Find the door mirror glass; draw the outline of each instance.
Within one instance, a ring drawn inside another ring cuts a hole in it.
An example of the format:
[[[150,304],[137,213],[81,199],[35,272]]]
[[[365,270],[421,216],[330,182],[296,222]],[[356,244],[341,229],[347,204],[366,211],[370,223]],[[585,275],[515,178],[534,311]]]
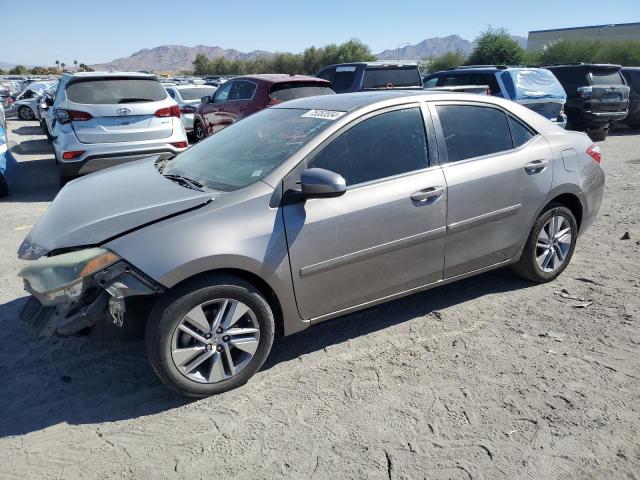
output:
[[[337,173],[321,168],[310,168],[301,173],[301,191],[304,197],[309,198],[321,198],[336,197],[345,193],[347,188],[345,179]]]

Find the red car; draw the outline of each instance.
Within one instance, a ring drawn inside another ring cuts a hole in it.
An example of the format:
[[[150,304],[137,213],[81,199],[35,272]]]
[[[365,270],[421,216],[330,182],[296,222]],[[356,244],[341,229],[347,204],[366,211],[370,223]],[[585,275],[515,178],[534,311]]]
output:
[[[289,100],[304,97],[320,95],[335,94],[329,81],[310,76],[278,74],[263,74],[236,77],[229,80],[220,86],[213,95],[204,97],[194,116],[194,135],[200,140],[214,133],[239,120],[270,106]]]

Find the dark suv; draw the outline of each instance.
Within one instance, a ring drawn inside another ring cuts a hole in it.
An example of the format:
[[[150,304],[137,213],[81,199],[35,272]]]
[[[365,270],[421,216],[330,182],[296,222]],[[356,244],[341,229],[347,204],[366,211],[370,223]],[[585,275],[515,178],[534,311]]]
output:
[[[233,123],[272,105],[297,98],[320,95],[334,94],[329,82],[312,76],[279,74],[261,74],[236,77],[225,82],[217,89],[213,95],[202,97],[202,101],[194,114],[194,132],[196,139],[200,140],[224,128]]]
[[[586,131],[594,141],[601,141],[606,139],[610,124],[614,122],[624,120],[627,114],[629,91],[619,65],[605,64],[595,64],[575,63],[577,64],[553,65],[545,67],[554,73],[566,91],[567,97],[565,112],[568,117],[568,129]]]
[[[317,77],[330,81],[333,89],[337,93],[347,93],[360,91],[386,89],[408,89],[422,90],[422,84],[421,75],[417,63],[397,62],[355,62],[327,66],[318,73]]]
[[[625,123],[631,128],[636,129],[640,129],[640,67],[622,67],[621,71],[630,89],[628,115],[625,120]]]

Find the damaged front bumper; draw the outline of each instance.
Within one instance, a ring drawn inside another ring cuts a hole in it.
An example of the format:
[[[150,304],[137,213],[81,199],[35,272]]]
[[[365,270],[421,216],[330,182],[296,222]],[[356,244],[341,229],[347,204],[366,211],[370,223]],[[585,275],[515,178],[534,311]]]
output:
[[[21,319],[34,327],[40,337],[48,338],[52,335],[70,336],[101,321],[111,321],[118,326],[122,326],[126,309],[126,299],[130,297],[156,295],[164,291],[161,286],[130,264],[104,249],[92,249],[91,255],[86,255],[87,250],[59,256],[74,255],[82,260],[75,265],[67,259],[59,259],[52,257],[39,265],[25,267],[19,274],[24,279],[25,289],[33,295],[22,310]],[[74,279],[62,285],[59,283],[70,278]],[[52,270],[58,269],[57,275]]]

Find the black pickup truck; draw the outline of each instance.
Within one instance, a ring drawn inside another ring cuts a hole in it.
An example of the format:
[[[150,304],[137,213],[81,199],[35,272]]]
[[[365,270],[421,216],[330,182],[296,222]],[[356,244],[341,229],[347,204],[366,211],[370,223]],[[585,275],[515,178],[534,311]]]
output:
[[[567,100],[564,109],[568,119],[567,129],[585,130],[594,141],[601,141],[606,139],[610,124],[625,119],[628,113],[629,91],[619,65],[577,63],[573,64],[546,66],[559,80],[567,94]]]
[[[337,93],[346,93],[370,90],[393,89],[400,89],[421,90],[423,86],[420,72],[417,63],[413,62],[356,62],[326,66],[316,76],[331,81],[332,89]]]

